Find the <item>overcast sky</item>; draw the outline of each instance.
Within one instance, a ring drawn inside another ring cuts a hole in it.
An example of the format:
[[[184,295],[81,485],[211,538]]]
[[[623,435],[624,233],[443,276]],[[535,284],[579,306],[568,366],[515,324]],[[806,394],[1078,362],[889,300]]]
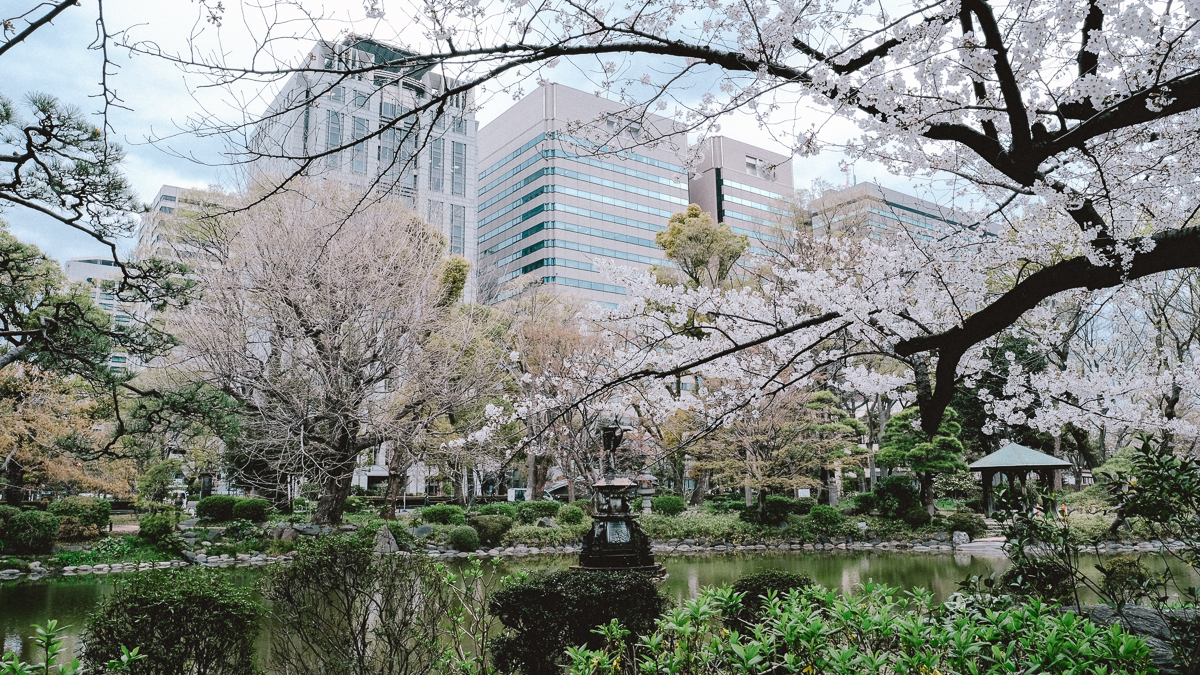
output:
[[[207,87],[205,78],[187,74],[166,60],[114,50],[109,53],[119,68],[110,81],[126,108],[110,110],[110,123],[128,155],[123,167],[140,199],[150,201],[163,184],[192,187],[231,183],[232,173],[222,166],[225,141],[186,132],[189,120],[211,113],[227,121],[257,114],[271,94],[261,84],[246,84],[237,89]],[[101,53],[89,48],[96,35],[97,0],[82,0],[79,6],[69,8],[50,26],[44,27],[0,58],[0,91],[21,105],[28,92],[46,92],[89,113],[100,111]],[[187,36],[203,31],[198,44],[236,59],[251,52],[252,38],[271,17],[241,15],[246,5],[232,0],[220,31],[202,20],[196,0],[129,0],[105,5],[108,31],[128,30],[136,40],[151,40],[170,53],[188,48]],[[0,213],[21,240],[35,244],[60,261],[79,256],[105,255],[104,246],[50,219],[19,208],[9,208]],[[367,19],[362,0],[334,1],[320,5],[327,16],[315,28],[330,37],[342,29],[413,44],[421,38],[405,34],[405,14],[383,4],[388,13],[382,20]],[[797,159],[794,174],[796,188],[809,188],[817,178],[840,185],[848,178],[839,168],[840,155],[829,151],[818,157]],[[722,124],[722,134],[786,154],[788,150],[748,116],[731,118]],[[299,22],[284,29],[286,39],[272,45],[277,59],[304,53],[311,47],[314,27]],[[906,192],[922,191],[907,179],[888,175],[883,169],[860,162],[853,172],[859,182],[872,181]],[[546,73],[550,80],[589,91],[597,89],[585,64],[567,64]],[[479,96],[483,106],[477,117],[482,126],[512,105],[512,96],[494,93]],[[825,117],[803,106],[784,112],[790,128],[794,119],[822,122]],[[700,97],[705,86],[694,84],[679,97]],[[835,125],[825,132],[851,134],[852,127]]]

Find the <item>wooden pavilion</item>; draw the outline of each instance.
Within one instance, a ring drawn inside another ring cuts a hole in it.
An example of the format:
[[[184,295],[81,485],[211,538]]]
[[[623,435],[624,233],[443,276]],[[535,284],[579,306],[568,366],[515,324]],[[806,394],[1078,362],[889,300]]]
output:
[[[996,473],[1007,477],[1011,493],[1017,494],[1017,480],[1021,485],[1021,492],[1025,491],[1026,479],[1029,472],[1036,472],[1043,478],[1056,483],[1054,472],[1072,467],[1069,462],[1015,443],[1010,443],[999,450],[980,459],[969,465],[970,470],[982,473],[986,515],[990,516],[994,510],[994,497],[992,487]]]

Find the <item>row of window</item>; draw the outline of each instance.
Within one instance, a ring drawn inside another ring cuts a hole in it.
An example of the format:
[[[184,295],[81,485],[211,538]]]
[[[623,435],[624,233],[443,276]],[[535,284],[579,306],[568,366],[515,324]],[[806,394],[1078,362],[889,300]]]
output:
[[[607,147],[566,134],[550,132],[540,134],[500,159],[479,173],[478,177],[480,181],[539,144],[542,140],[561,140],[570,142],[580,146],[596,148],[601,151],[607,152]],[[685,167],[628,151],[617,151],[612,153],[615,156],[668,170],[676,174],[685,174]]]
[[[594,219],[656,232],[666,229],[663,225],[648,223],[606,213],[553,202],[541,204],[478,238],[478,243],[482,243],[531,218],[543,212],[550,211],[559,211]],[[651,241],[649,246],[656,247],[656,245]]]
[[[543,149],[536,155],[524,161],[493,180],[478,191],[480,197],[513,176],[542,160],[560,158],[633,177],[662,184],[682,190],[687,190],[687,185],[669,178],[606,162],[594,158],[556,149]]]
[[[545,176],[558,175],[580,181],[652,198],[684,206],[688,204],[687,199],[650,190],[574,171],[560,167],[542,167],[521,181],[507,188],[486,201],[479,205],[478,209],[480,213],[504,198]]]
[[[555,276],[553,277],[543,277],[541,281],[545,284],[553,284],[586,289],[621,295],[626,295],[626,290],[624,287],[596,282],[581,280],[567,277]]]
[[[787,201],[783,195],[723,178],[719,181],[719,186],[725,186],[734,188],[769,198],[774,200],[783,201]]]
[[[589,245],[567,240],[547,239],[528,246],[498,260],[493,264],[498,267],[502,266],[546,248],[560,248],[613,258],[646,264],[673,265],[661,259]],[[554,229],[538,227],[538,231],[545,229]]]
[[[770,212],[779,215],[788,216],[792,213],[786,210],[727,194],[722,194],[722,200],[749,207]]]
[[[500,279],[500,284],[511,280],[540,268],[554,266],[566,267],[588,271],[595,271],[595,268],[591,264],[562,258],[544,258],[533,262],[509,273]]]
[[[480,228],[525,204],[529,201],[545,194],[562,194],[635,211],[665,218],[669,218],[674,214],[670,211],[656,208],[645,205],[587,192],[559,185],[546,185],[538,188],[525,195],[479,221]]]
[[[724,212],[725,219],[733,218],[750,222],[769,227],[778,226],[778,223],[767,219],[759,218],[738,212],[726,209]],[[761,235],[755,234],[753,235],[761,238]]]
[[[450,204],[450,255],[465,255],[465,241],[466,207],[462,205]],[[429,200],[427,208],[427,221],[440,229],[444,221],[444,203],[440,201]]]
[[[394,129],[387,129],[382,135],[377,155],[383,174],[393,174],[401,168],[409,165],[415,152],[415,135],[410,128]],[[445,192],[446,156],[446,138],[429,139],[429,190],[436,192]],[[450,194],[466,196],[466,143],[451,140],[450,169]],[[341,147],[345,141],[343,129],[344,117],[341,112],[327,111],[326,150]],[[354,144],[350,149],[351,157],[351,170],[358,173],[365,173],[367,169],[366,159],[367,143]],[[352,132],[351,141],[358,141],[368,136],[368,122],[367,118],[351,117]],[[340,167],[342,160],[339,152],[327,156],[328,165],[332,168]]]
[[[545,221],[529,228],[497,244],[483,252],[483,256],[496,254],[512,244],[534,235],[544,230],[558,229],[650,248],[657,248],[656,242],[650,240],[570,223],[554,221]]]

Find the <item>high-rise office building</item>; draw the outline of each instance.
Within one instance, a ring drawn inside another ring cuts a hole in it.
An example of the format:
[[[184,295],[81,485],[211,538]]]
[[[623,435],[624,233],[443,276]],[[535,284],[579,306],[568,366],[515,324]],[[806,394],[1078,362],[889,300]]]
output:
[[[859,183],[841,190],[826,193],[812,202],[812,228],[814,235],[837,235],[863,237],[876,240],[897,242],[930,241],[968,227],[971,220],[956,210],[870,183]]]
[[[205,249],[206,233],[202,217],[208,214],[219,213],[228,206],[223,205],[224,195],[215,189],[194,189],[163,185],[151,202],[149,211],[142,216],[142,222],[137,231],[134,258],[142,260],[156,258],[179,262],[193,267],[211,258]]]
[[[790,157],[722,136],[705,139],[703,149],[704,155],[689,182],[690,201],[713,215],[715,220],[729,225],[734,232],[750,236],[752,250],[766,248],[776,236],[780,223],[790,221],[794,215],[790,206],[794,195],[792,161]]]
[[[687,172],[679,158],[686,149],[685,138],[671,134],[671,120],[652,115],[632,120],[621,117],[623,105],[558,84],[543,84],[480,130],[480,171],[478,177],[478,234],[480,299],[489,303],[504,300],[530,284],[543,284],[605,304],[619,303],[627,290],[603,276],[597,263],[602,260],[637,268],[665,264],[653,235],[665,228],[670,216],[687,208],[688,200]],[[652,146],[642,143],[643,133],[661,139]],[[585,133],[578,126],[594,122],[602,126]],[[594,139],[603,135],[606,143],[599,148]]]
[[[120,301],[113,292],[113,284],[104,282],[114,282],[122,277],[122,269],[110,258],[74,258],[65,262],[64,271],[70,282],[83,284],[90,288],[92,301],[102,310],[113,317],[113,325],[118,328],[129,328],[132,320],[133,304]],[[116,373],[126,372],[132,365],[129,361],[129,355],[122,351],[118,350],[111,354],[108,363],[109,371]]]
[[[739,233],[750,234],[753,249],[791,212],[785,207],[793,191],[790,158],[725,137],[708,139],[696,178],[690,179],[681,159],[687,151],[686,136],[673,132],[672,120],[654,115],[623,119],[623,105],[559,84],[542,85],[481,130],[478,220],[480,298],[493,303],[517,294],[535,284],[609,305],[619,302],[627,290],[601,274],[600,260],[641,270],[651,265],[669,265],[653,238],[675,214],[694,202]]]
[[[462,255],[475,265],[475,188],[478,131],[473,108],[473,94],[468,91],[451,96],[441,115],[435,114],[441,104],[414,117],[401,117],[429,103],[432,97],[454,89],[458,83],[432,71],[432,65],[385,66],[381,64],[411,62],[415,55],[377,41],[351,35],[337,42],[318,42],[305,61],[331,72],[303,72],[294,74],[271,103],[254,130],[249,145],[253,170],[257,175],[286,176],[297,171],[303,161],[318,157],[306,170],[307,175],[336,180],[375,195],[405,199],[419,214],[444,232],[451,255]],[[345,150],[335,149],[358,141]],[[371,68],[366,74],[355,71]]]

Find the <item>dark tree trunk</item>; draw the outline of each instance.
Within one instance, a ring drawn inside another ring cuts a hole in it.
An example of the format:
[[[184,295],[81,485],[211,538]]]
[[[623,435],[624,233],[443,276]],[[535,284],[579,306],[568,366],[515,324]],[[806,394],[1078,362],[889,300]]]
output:
[[[10,456],[6,462],[5,481],[6,484],[4,492],[6,504],[20,509],[24,501],[21,488],[24,482],[24,473],[23,468],[15,458]]]
[[[380,516],[386,520],[396,520],[396,504],[407,489],[408,472],[411,462],[405,460],[409,454],[397,446],[392,452],[388,464],[388,488],[383,509]]]
[[[1087,431],[1072,424],[1067,424],[1066,429],[1071,435],[1076,445],[1079,454],[1087,469],[1094,469],[1100,465],[1089,443],[1089,436]]]
[[[934,475],[932,471],[921,472],[920,479],[920,490],[922,502],[928,512],[932,515],[936,514],[936,510],[934,490]]]
[[[316,510],[314,514],[313,522],[323,525],[337,526],[341,524],[346,500],[349,496],[353,477],[353,461],[341,466],[339,471],[324,480],[322,493],[319,498]]]

